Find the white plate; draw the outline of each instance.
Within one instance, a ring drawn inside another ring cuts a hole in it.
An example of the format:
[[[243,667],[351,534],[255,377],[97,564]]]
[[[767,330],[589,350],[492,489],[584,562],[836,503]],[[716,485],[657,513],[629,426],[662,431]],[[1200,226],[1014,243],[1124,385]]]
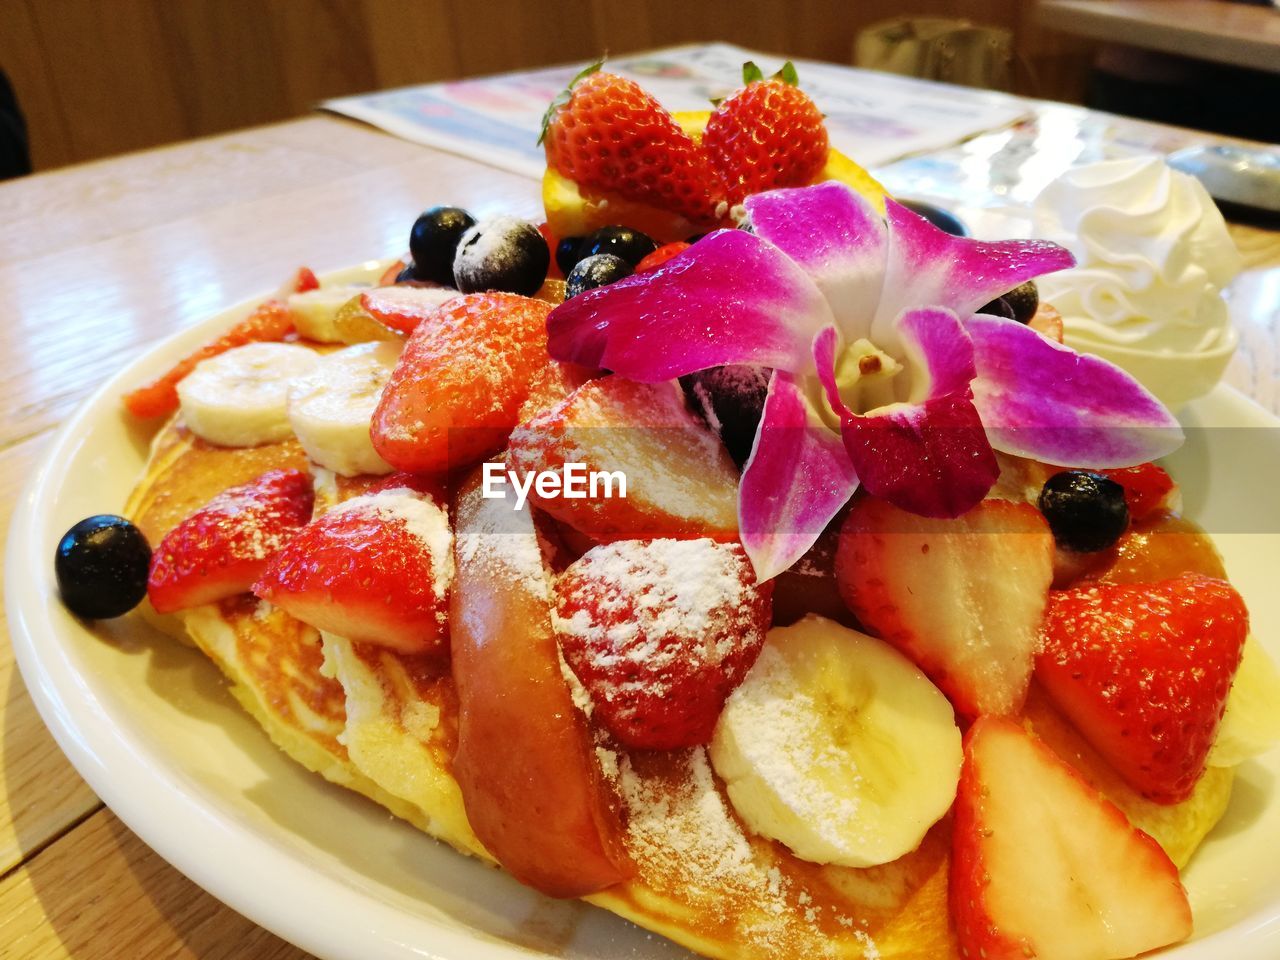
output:
[[[147,438],[120,413],[119,394],[155,376],[248,309],[241,306],[164,342],[106,383],[61,430],[14,512],[7,556],[6,604],[17,661],[42,716],[81,775],[126,824],[182,873],[249,918],[320,957],[336,960],[400,960],[414,956],[469,960],[538,956],[640,958],[687,956],[681,949],[595,908],[542,898],[504,875],[452,852],[362,798],[327,783],[289,761],[230,699],[213,664],[130,618],[89,629],[65,612],[58,598],[51,567],[55,545],[66,528],[86,515],[120,510],[145,461]],[[1280,551],[1278,518],[1256,519],[1258,508],[1274,510],[1280,469],[1280,423],[1232,390],[1221,388],[1188,410],[1188,423],[1263,429],[1197,431],[1177,460],[1189,504],[1219,529],[1233,529],[1232,505],[1245,504],[1259,533],[1219,536],[1232,578],[1251,605],[1255,633],[1280,655],[1280,595],[1274,583]],[[1230,811],[1184,874],[1197,917],[1197,941],[1166,952],[1179,960],[1273,960],[1280,952],[1280,808],[1275,799],[1280,757],[1274,753],[1241,769]],[[371,264],[330,279],[355,281],[377,275]]]

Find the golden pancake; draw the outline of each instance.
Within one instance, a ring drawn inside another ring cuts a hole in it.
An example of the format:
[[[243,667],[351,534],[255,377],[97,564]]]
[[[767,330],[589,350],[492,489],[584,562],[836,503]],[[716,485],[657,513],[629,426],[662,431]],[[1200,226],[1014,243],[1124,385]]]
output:
[[[750,835],[735,815],[703,749],[628,754],[601,740],[597,753],[606,776],[616,787],[626,828],[625,843],[639,871],[634,879],[586,899],[709,957],[743,960],[783,957],[959,958],[946,907],[951,821],[937,823],[916,851],[890,864],[863,870],[801,861],[778,843]],[[450,764],[457,735],[457,697],[447,665],[325,635],[247,596],[187,611],[177,617],[189,637],[225,674],[237,699],[287,755],[328,780],[354,789],[456,849],[492,862],[470,827]],[[305,458],[293,441],[245,450],[214,448],[172,423],[161,432],[128,511],[154,543],[189,512],[224,489],[271,469],[305,466]],[[1181,867],[1222,814],[1230,794],[1232,772],[1211,768],[1187,802],[1168,808],[1145,802],[1119,780],[1040,695],[1033,693],[1025,721],[1092,784],[1158,840]],[[360,482],[338,482],[321,470],[317,476],[317,511],[362,490]]]

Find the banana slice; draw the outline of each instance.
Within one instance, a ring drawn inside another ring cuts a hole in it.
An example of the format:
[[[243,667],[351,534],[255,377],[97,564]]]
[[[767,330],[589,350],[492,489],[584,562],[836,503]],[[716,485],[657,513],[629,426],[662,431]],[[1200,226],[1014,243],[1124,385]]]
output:
[[[930,827],[946,814],[955,799],[962,759],[961,737],[949,701],[910,661],[883,642],[811,614],[794,625],[772,629],[755,665],[725,706],[710,745],[710,757],[737,813],[753,832],[780,841],[805,860],[863,868],[888,863],[916,849]]]
[[[371,419],[385,385],[400,354],[402,345],[398,342],[369,342],[342,349],[324,357],[311,373],[292,382],[289,389],[288,420],[308,456],[319,465],[344,476],[389,473],[394,469],[374,451],[370,435]]]
[[[323,343],[345,343],[336,326],[336,317],[340,308],[369,287],[357,285],[334,285],[292,294],[287,299],[287,305],[299,335],[313,341]]]
[[[1257,640],[1250,636],[1246,640],[1241,659],[1214,745],[1208,757],[1208,764],[1217,767],[1231,767],[1268,751],[1280,741],[1280,670]]]
[[[287,412],[288,387],[291,380],[311,372],[320,360],[312,350],[301,346],[273,342],[247,344],[203,361],[177,386],[183,423],[196,435],[214,444],[231,447],[247,447],[286,439],[291,433]]]

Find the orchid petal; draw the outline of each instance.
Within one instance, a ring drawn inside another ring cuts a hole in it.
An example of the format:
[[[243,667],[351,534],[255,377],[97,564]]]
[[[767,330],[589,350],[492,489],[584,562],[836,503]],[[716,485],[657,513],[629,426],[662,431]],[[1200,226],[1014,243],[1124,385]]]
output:
[[[888,241],[887,227],[883,218],[868,201],[842,183],[831,181],[804,188],[780,189],[748,196],[744,203],[751,231],[778,246],[811,276],[832,307],[838,326],[851,337],[866,335],[881,292]]]
[[[976,315],[966,325],[974,344],[978,375],[974,383],[975,401],[993,447],[1004,452],[1062,466],[1105,468],[1131,466],[1171,453],[1183,440],[1182,430],[1170,412],[1134,378],[1110,362],[1094,356],[1080,354],[1013,320]]]
[[[634,381],[659,382],[718,365],[747,364],[797,371],[808,368],[812,337],[833,320],[822,292],[800,267],[774,245],[745,231],[724,230],[712,234],[659,268],[578,295],[554,309],[547,320],[550,356],[590,367],[605,368]]]
[[[891,325],[902,310],[916,303],[947,307],[965,319],[983,305],[1031,278],[1073,266],[1074,258],[1067,250],[1051,242],[1038,240],[980,241],[949,235],[893,200],[886,200],[886,212],[889,228],[889,246],[884,285],[870,338],[883,346],[890,341]]]
[[[947,518],[961,515],[979,502],[995,483],[999,469],[968,390],[935,397],[918,404],[897,404],[863,416],[846,417],[842,430],[845,447],[864,487],[871,494],[918,515]]]
[[[744,471],[739,490],[739,524],[741,541],[760,581],[768,580],[790,567],[804,555],[856,489],[858,481],[839,437],[824,425],[794,376],[777,370],[772,377],[753,451]]]
[[[997,479],[998,465],[972,401],[969,382],[975,370],[971,342],[955,315],[948,311],[921,310],[905,312],[898,323],[906,343],[929,373],[929,391],[921,402],[893,404],[858,416],[840,399],[834,367],[837,332],[832,328],[822,330],[814,340],[813,351],[818,375],[830,404],[841,417],[844,446],[864,489],[911,512],[934,517],[957,517],[982,499]]]

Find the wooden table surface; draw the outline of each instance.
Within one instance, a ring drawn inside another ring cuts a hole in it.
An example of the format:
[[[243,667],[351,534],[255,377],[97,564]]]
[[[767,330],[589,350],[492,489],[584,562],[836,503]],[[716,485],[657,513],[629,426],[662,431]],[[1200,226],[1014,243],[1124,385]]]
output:
[[[1039,22],[1056,30],[1093,39],[1272,72],[1280,72],[1280,11],[1272,7],[1247,5],[1216,0],[1038,0]]]
[[[503,211],[536,218],[539,207],[536,183],[471,161],[416,146],[336,118],[318,116],[78,167],[0,185],[0,286],[8,304],[0,331],[0,407],[9,412],[0,427],[0,537],[6,532],[16,496],[59,423],[102,381],[147,346],[220,307],[274,288],[300,263],[321,271],[403,251],[409,227],[419,209],[446,201],[466,206],[481,215]],[[76,775],[45,730],[17,671],[5,626],[0,625],[0,958],[115,960],[120,957],[293,958],[304,954],[230,911],[176,872],[127,830]],[[1244,330],[1244,347],[1231,379],[1273,409],[1280,408],[1276,366],[1280,308],[1280,234],[1242,228],[1233,229],[1250,265],[1232,291],[1232,313]]]

